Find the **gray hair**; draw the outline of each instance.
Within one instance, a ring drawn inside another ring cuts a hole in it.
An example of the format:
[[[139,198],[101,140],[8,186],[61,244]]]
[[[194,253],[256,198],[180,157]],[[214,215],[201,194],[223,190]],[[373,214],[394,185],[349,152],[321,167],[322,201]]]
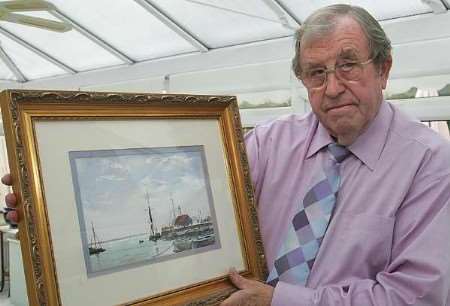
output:
[[[368,41],[368,47],[371,52],[370,58],[373,58],[373,63],[378,66],[385,62],[391,56],[391,42],[377,20],[364,9],[360,7],[343,4],[337,4],[322,8],[316,11],[307,18],[295,34],[295,55],[292,61],[292,68],[296,76],[300,79],[301,73],[300,56],[301,44],[310,39],[318,38],[324,35],[330,34],[335,28],[337,19],[348,16],[354,19],[360,26],[365,34]]]

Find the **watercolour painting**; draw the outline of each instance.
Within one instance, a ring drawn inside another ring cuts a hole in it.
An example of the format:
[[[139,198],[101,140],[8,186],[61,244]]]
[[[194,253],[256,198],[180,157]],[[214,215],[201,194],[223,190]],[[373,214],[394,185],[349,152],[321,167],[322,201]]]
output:
[[[219,248],[220,244],[215,215],[204,150],[202,146],[155,148],[139,148],[115,150],[83,151],[75,151],[69,152],[80,225],[86,266],[89,276],[102,272],[113,271],[144,264],[149,264]]]

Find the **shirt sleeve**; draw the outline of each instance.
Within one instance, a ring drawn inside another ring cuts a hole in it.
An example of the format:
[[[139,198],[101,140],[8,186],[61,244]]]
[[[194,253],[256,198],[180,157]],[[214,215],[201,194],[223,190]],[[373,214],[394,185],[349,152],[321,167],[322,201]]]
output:
[[[259,180],[260,176],[260,173],[264,171],[263,159],[262,154],[262,149],[260,143],[260,137],[258,131],[257,133],[258,128],[254,128],[245,135],[244,137],[246,149],[249,165],[251,178],[254,189],[256,199],[258,202],[261,185]]]
[[[275,288],[272,302],[272,306],[311,306],[315,305],[324,306],[404,306],[408,305],[423,306],[447,306],[450,282],[450,174],[438,177],[421,177],[415,181],[398,211],[395,224],[391,260],[385,269],[377,274],[375,279],[360,279],[356,278],[337,284],[331,284],[313,289],[302,286],[288,284],[280,281]]]

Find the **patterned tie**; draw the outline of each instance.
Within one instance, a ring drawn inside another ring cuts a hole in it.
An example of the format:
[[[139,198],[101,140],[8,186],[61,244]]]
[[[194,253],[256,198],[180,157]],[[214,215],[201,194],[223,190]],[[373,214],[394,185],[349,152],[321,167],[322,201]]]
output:
[[[323,171],[319,171],[319,177],[308,191],[299,206],[299,209],[289,226],[286,236],[274,263],[274,266],[266,282],[274,287],[280,279],[281,280],[293,284],[301,284],[305,285],[327,228],[336,200],[337,193],[340,182],[339,170],[341,162],[349,155],[350,151],[345,147],[332,142],[327,148],[332,158],[327,158],[323,166]]]

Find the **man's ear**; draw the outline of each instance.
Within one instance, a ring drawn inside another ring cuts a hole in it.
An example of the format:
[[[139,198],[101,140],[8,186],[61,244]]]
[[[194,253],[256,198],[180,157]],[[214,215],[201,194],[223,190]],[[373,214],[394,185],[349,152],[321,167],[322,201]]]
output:
[[[390,54],[387,59],[381,64],[379,73],[382,81],[382,88],[385,89],[386,89],[387,83],[387,79],[388,81],[390,71],[392,66],[392,57]]]

